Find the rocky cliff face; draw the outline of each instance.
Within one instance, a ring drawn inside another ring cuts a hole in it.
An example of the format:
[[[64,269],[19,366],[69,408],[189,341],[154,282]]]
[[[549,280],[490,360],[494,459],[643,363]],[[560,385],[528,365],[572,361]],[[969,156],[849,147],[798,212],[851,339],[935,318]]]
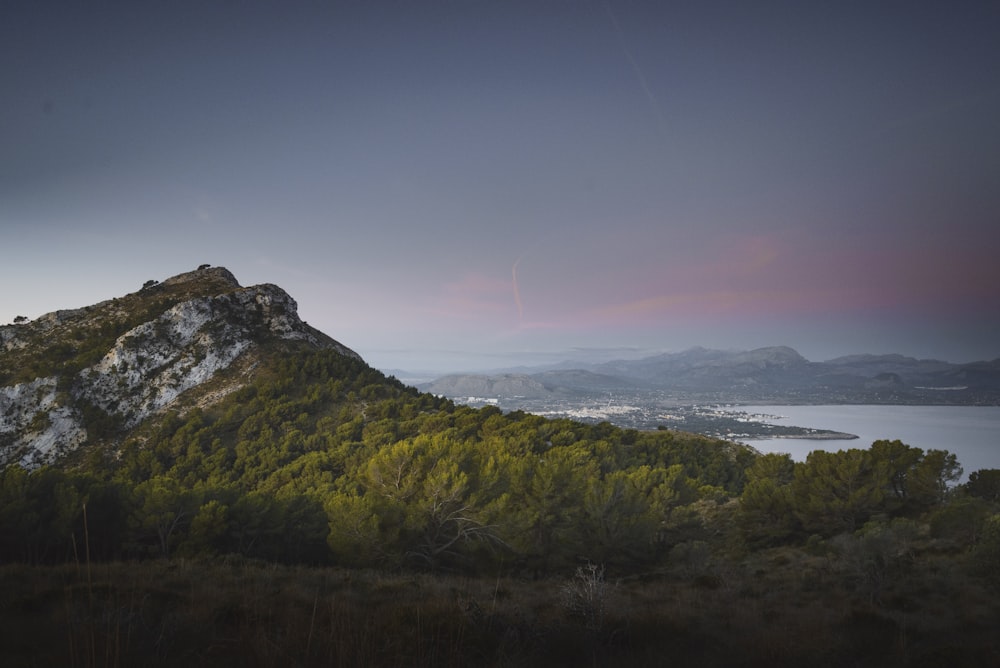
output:
[[[297,315],[297,303],[276,285],[241,286],[226,269],[205,267],[157,283],[149,281],[139,292],[82,309],[58,311],[25,323],[0,328],[0,467],[16,462],[30,469],[49,462],[76,449],[91,437],[95,421],[122,429],[134,428],[150,417],[181,405],[207,405],[243,385],[262,354],[284,344],[330,349],[360,359],[356,353],[302,322]]]

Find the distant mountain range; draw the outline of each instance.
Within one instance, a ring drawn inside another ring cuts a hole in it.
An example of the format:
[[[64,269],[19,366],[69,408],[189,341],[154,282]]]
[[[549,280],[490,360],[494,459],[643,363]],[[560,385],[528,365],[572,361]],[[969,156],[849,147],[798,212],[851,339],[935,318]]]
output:
[[[619,360],[601,363],[565,362],[557,366],[495,374],[452,374],[418,385],[420,389],[448,397],[519,397],[537,399],[595,395],[624,391],[654,391],[694,401],[813,403],[863,403],[979,405],[1000,403],[1000,360],[955,364],[937,360],[923,360],[896,354],[880,355],[852,355],[821,362],[809,361],[792,348],[782,346],[743,351],[728,351],[697,348],[632,360]]]

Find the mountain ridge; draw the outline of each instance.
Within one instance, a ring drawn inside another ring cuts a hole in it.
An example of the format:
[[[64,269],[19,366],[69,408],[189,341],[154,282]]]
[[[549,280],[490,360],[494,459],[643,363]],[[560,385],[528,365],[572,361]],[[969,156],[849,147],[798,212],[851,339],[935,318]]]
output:
[[[668,392],[693,401],[819,403],[996,404],[1000,399],[1000,360],[957,364],[931,359],[919,359],[897,354],[877,355],[865,354],[845,356],[822,362],[810,361],[789,346],[771,346],[746,351],[718,350],[696,347],[679,352],[596,363],[564,361],[554,367],[517,368],[522,383],[538,383],[548,391],[536,393],[536,398],[570,393],[597,394],[614,389],[628,389],[638,392]],[[451,388],[479,389],[468,393],[491,398],[490,389],[498,386],[496,380],[503,373],[452,374],[418,385],[419,389],[451,397],[461,396],[464,392],[452,392]]]

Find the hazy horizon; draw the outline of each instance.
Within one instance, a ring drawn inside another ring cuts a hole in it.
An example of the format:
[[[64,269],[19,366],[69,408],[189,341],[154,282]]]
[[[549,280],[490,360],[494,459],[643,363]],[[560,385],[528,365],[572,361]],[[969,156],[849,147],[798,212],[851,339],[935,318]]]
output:
[[[479,354],[466,351],[377,351],[377,359],[391,361],[387,363],[368,362],[385,373],[398,374],[402,372],[413,378],[426,378],[457,373],[483,373],[506,372],[513,369],[523,368],[529,370],[572,362],[592,364],[623,360],[636,360],[659,355],[682,353],[697,347],[734,352],[749,351],[773,346],[730,346],[720,347],[695,345],[676,349],[637,348],[571,349],[560,351],[514,351],[492,354]],[[811,362],[825,362],[841,357],[853,355],[884,355],[897,354],[918,359],[943,361],[955,364],[992,361],[997,358],[954,360],[931,356],[911,355],[892,350],[870,351],[855,351],[850,353],[831,355],[808,355],[789,345]],[[401,361],[405,364],[392,364],[392,360]]]
[[[297,299],[301,317],[385,370],[474,370],[553,361],[573,350],[632,349],[637,356],[691,348],[746,349],[787,344],[814,362],[849,354],[896,353],[959,363],[1000,358],[1000,39],[1000,5],[985,2],[821,5],[790,2],[483,2],[173,3],[94,6],[16,0],[0,4],[0,286],[0,322],[96,303],[207,263],[228,267],[243,285],[274,282]]]

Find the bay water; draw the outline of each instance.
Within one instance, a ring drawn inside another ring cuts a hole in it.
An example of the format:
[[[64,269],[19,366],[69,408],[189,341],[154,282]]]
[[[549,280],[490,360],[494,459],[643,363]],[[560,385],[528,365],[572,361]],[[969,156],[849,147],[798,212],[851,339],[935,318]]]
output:
[[[900,440],[908,445],[924,449],[943,449],[955,454],[964,470],[963,481],[974,471],[987,468],[1000,469],[1000,406],[906,406],[872,405],[750,405],[733,407],[734,411],[767,415],[762,421],[775,424],[823,429],[858,435],[858,439],[844,440],[782,439],[745,439],[746,443],[762,452],[789,453],[795,461],[804,461],[809,452],[816,450],[835,451],[853,448],[865,449],[878,439]]]

